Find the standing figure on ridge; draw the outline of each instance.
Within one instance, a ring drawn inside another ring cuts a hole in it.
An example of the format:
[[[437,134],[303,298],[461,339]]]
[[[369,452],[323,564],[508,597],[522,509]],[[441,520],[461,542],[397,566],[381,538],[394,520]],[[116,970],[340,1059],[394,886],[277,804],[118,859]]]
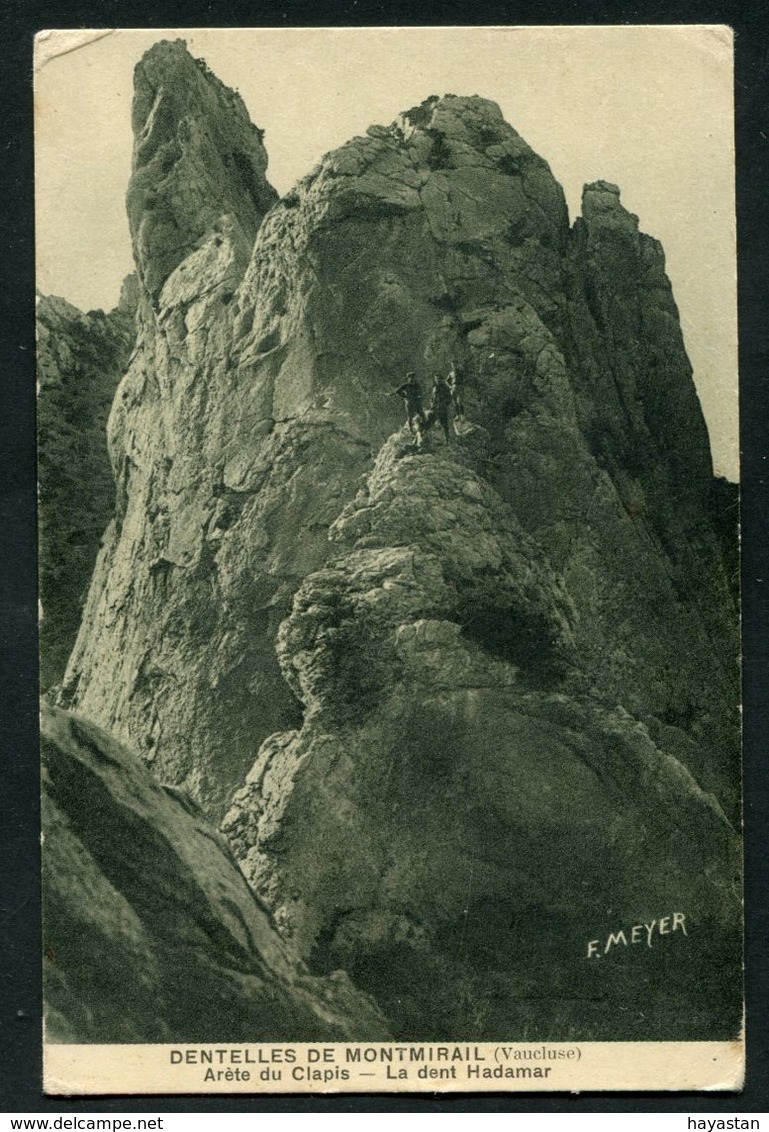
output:
[[[416,437],[418,448],[422,447],[426,422],[421,391],[414,372],[410,371],[406,376],[406,381],[396,389],[396,393],[404,398],[407,414],[407,422],[409,429]]]
[[[456,421],[464,422],[465,413],[462,393],[463,379],[454,362],[453,361],[446,383],[451,395],[451,399],[453,407],[455,419],[455,431],[456,429]]]
[[[449,413],[449,408],[452,403],[452,395],[446,379],[435,373],[431,396],[431,400],[427,415],[428,426],[436,420],[440,422],[445,434],[446,442],[450,444]]]

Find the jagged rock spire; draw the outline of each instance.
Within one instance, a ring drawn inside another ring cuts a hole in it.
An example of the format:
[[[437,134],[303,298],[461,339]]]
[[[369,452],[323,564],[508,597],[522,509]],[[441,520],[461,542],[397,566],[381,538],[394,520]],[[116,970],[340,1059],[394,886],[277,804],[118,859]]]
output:
[[[241,97],[218,80],[202,60],[196,60],[188,53],[184,40],[158,42],[147,52],[135,69],[133,113],[134,143],[132,176],[126,200],[138,272],[153,300],[169,274],[225,214],[232,219],[250,247],[264,214],[278,197],[266,179],[267,155],[262,142],[262,131],[252,124]]]

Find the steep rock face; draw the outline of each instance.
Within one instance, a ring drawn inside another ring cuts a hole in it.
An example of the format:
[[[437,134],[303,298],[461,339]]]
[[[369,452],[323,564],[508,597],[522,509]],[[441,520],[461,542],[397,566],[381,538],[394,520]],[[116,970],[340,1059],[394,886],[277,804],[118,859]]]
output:
[[[328,528],[378,447],[402,418],[392,387],[405,362],[432,348],[437,365],[458,335],[446,329],[446,286],[485,294],[498,274],[489,248],[492,236],[507,233],[513,215],[531,234],[503,246],[504,269],[523,261],[526,242],[550,246],[567,238],[564,199],[544,164],[502,119],[496,107],[479,99],[453,99],[418,109],[388,130],[377,130],[324,160],[320,170],[270,212],[260,230],[243,284],[237,289],[243,248],[229,213],[164,282],[158,298],[143,303],[141,348],[118,393],[110,422],[110,445],[119,486],[115,530],[105,544],[90,597],[88,623],[70,663],[64,700],[104,725],[216,807],[241,779],[265,735],[300,720],[300,707],[283,682],[274,657],[274,636],[302,577],[326,558]],[[557,274],[558,254],[546,247],[528,285],[537,294]],[[427,194],[411,190],[410,213],[389,201],[398,171]],[[228,210],[232,197],[224,175],[211,190]],[[196,86],[201,70],[189,59],[183,84]],[[226,709],[211,711],[211,691]],[[144,85],[139,66],[137,105]]]
[[[61,680],[78,631],[85,596],[96,559],[100,539],[114,512],[114,484],[107,450],[106,423],[117,385],[127,366],[135,337],[134,320],[137,298],[136,278],[130,277],[124,283],[119,304],[114,310],[83,313],[59,297],[39,296],[37,314],[38,443],[40,539],[40,592],[43,615],[40,627],[40,683],[44,689]]]
[[[273,422],[248,420],[262,495],[226,474],[226,453],[243,410],[234,391],[230,307],[250,254],[255,224],[275,194],[261,175],[266,160],[258,131],[247,120],[241,102],[177,44],[158,44],[137,67],[134,112],[137,135],[129,211],[141,284],[138,350],[115,398],[109,425],[110,451],[116,483],[116,515],[101,552],[89,598],[88,623],[70,661],[63,697],[157,765],[158,773],[221,808],[222,796],[242,775],[265,733],[298,720],[297,704],[279,676],[272,639],[303,566],[278,546],[276,556],[291,575],[282,608],[273,609],[274,589],[263,554],[284,504],[298,493],[285,457],[303,437],[314,438],[313,421],[273,426]],[[240,162],[225,159],[237,141],[258,181],[245,190]],[[221,718],[209,711],[212,694],[230,705]],[[226,535],[233,526],[243,531],[233,558]],[[349,458],[336,442],[328,456],[342,468]],[[298,530],[312,520],[310,505],[297,515]],[[171,228],[156,221],[170,209],[177,218]]]
[[[185,787],[224,822],[244,868],[299,954],[320,970],[343,962],[384,1003],[392,1029],[404,1036],[531,1033],[532,1001],[552,986],[552,1033],[639,1037],[642,1014],[655,1034],[711,1034],[712,1004],[734,991],[735,969],[719,969],[732,944],[738,775],[737,619],[724,560],[705,433],[661,252],[603,181],[585,189],[583,216],[570,231],[563,196],[546,165],[484,99],[448,96],[428,101],[329,155],[264,216],[249,257],[234,175],[225,162],[208,188],[207,232],[148,252],[135,235],[143,286],[140,349],[119,389],[110,419],[110,449],[118,482],[116,518],[100,556],[62,699],[139,751],[161,777]],[[462,367],[468,426],[449,448],[433,431],[422,454],[412,450],[393,389],[410,369],[423,381],[453,360]],[[673,911],[676,903],[697,929],[684,948],[646,949],[636,981],[629,975],[637,948],[615,965],[585,965],[585,939]],[[230,105],[215,83],[178,48],[165,45],[176,69],[177,104],[208,107],[192,138],[225,138]],[[141,64],[137,80],[138,147],[150,119]],[[731,1034],[736,1015],[722,1009],[718,1023]],[[474,1008],[488,971],[487,1006]],[[216,110],[197,89],[211,81]]]
[[[340,971],[332,978],[312,978],[289,958],[285,947],[246,884],[223,840],[184,795],[159,785],[138,760],[91,725],[58,710],[43,707],[45,974],[48,1040],[98,1042],[249,1040],[343,1040],[362,1031],[372,1038],[386,1036],[386,1029],[371,1002],[354,990]]]
[[[301,709],[281,678],[274,657],[274,635],[303,576],[328,555],[327,530],[402,412],[392,388],[408,367],[424,376],[454,358],[465,366],[468,415],[489,433],[485,473],[566,581],[577,605],[581,666],[605,692],[650,717],[698,726],[709,737],[698,768],[709,787],[734,792],[733,674],[708,642],[708,633],[729,631],[721,609],[722,573],[708,518],[708,456],[702,422],[658,246],[640,235],[610,187],[588,189],[585,216],[570,237],[562,194],[545,164],[502,119],[496,107],[480,98],[435,98],[329,156],[264,218],[244,279],[242,224],[230,214],[237,195],[224,165],[208,187],[209,217],[221,206],[224,216],[164,281],[159,296],[142,307],[142,346],[116,398],[109,431],[118,484],[118,519],[98,567],[83,635],[70,665],[67,695],[78,710],[106,726],[214,806],[222,806],[266,734],[298,724]],[[212,81],[176,45],[161,45],[151,63],[170,53],[184,107],[209,106],[198,87]],[[655,379],[671,389],[671,429],[655,432],[663,413],[647,408],[650,353],[665,360]],[[145,62],[137,74],[137,153],[148,128]],[[216,106],[206,119],[206,140],[228,133],[219,121],[229,105],[215,83]],[[621,346],[630,315],[643,349]],[[702,636],[702,649],[690,648],[692,634]]]
[[[341,965],[380,1002],[398,1036],[428,1040],[448,1035],[494,1039],[513,1032],[541,1038],[692,1038],[700,1033],[733,1033],[739,1023],[738,970],[722,965],[730,947],[737,948],[739,849],[737,837],[714,797],[703,792],[685,765],[696,758],[695,744],[661,724],[651,730],[615,701],[599,697],[575,666],[574,610],[559,580],[521,530],[510,509],[477,473],[475,452],[414,454],[398,439],[384,446],[367,487],[330,530],[339,557],[303,582],[278,645],[287,678],[308,707],[303,729],[269,739],[223,824],[249,878],[271,907],[285,936],[319,970]],[[668,907],[685,913],[691,936],[656,940],[655,951],[620,947],[600,961],[586,962],[587,941],[644,922],[657,921]]]

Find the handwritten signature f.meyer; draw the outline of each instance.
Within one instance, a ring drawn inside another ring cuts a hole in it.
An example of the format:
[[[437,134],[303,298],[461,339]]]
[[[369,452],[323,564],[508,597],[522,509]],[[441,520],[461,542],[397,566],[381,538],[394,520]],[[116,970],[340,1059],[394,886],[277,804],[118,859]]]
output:
[[[617,947],[627,947],[640,944],[651,948],[653,939],[680,931],[687,937],[686,919],[685,914],[680,912],[673,912],[672,915],[637,924],[625,929],[609,933],[604,942],[601,938],[587,941],[587,959],[599,958]]]

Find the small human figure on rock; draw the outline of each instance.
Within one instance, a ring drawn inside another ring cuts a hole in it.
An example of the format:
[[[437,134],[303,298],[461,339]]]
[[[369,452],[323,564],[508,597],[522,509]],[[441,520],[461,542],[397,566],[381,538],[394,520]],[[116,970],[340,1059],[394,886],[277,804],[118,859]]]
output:
[[[450,393],[455,417],[455,421],[464,422],[465,414],[464,404],[462,392],[463,388],[463,379],[461,373],[453,362],[446,382]]]
[[[426,422],[421,390],[416,378],[415,373],[412,371],[406,374],[406,381],[396,389],[396,393],[404,398],[407,415],[407,424],[410,431],[416,436],[418,448],[422,446]]]
[[[428,425],[437,419],[443,428],[447,444],[452,440],[449,426],[449,410],[452,403],[452,396],[446,380],[440,374],[435,374],[431,395],[431,400],[428,412]]]

